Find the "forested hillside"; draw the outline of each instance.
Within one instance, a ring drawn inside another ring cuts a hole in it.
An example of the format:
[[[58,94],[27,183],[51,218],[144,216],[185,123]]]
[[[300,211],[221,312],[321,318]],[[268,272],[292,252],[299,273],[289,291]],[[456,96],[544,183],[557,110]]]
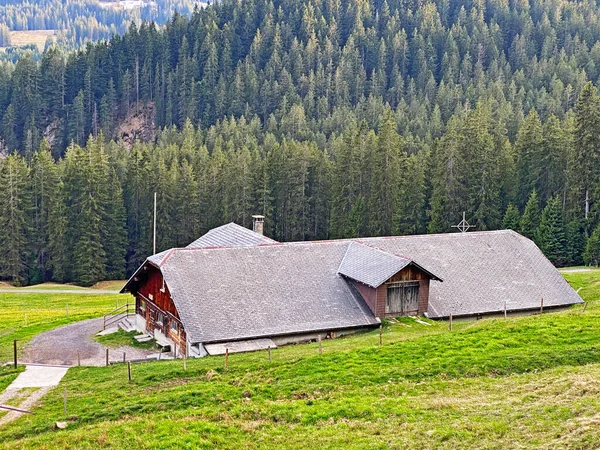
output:
[[[267,215],[267,234],[281,241],[358,236],[451,231],[464,212],[478,230],[512,228],[535,240],[555,265],[598,263],[600,248],[600,100],[594,86],[600,75],[600,9],[595,4],[554,1],[417,2],[348,0],[224,1],[186,17],[176,14],[163,30],[148,24],[64,58],[55,49],[46,52],[40,64],[22,57],[13,69],[4,66],[0,81],[0,134],[7,157],[0,170],[0,277],[28,282],[44,279],[89,282],[130,272],[151,250],[152,192],[158,192],[158,250],[187,243],[211,227],[232,220],[248,226],[251,213]]]
[[[54,45],[64,49],[74,49],[87,43],[103,39],[110,39],[113,35],[125,33],[132,22],[153,21],[161,25],[168,21],[176,11],[182,14],[189,15],[197,5],[202,6],[204,2],[193,0],[133,0],[123,1],[71,0],[67,1],[57,0],[0,0],[0,47],[10,47],[18,44],[11,41],[10,31],[22,31],[51,30],[56,32],[45,45]],[[0,60],[9,59],[15,48],[6,53],[0,52]],[[33,48],[33,54],[37,56],[38,52]]]

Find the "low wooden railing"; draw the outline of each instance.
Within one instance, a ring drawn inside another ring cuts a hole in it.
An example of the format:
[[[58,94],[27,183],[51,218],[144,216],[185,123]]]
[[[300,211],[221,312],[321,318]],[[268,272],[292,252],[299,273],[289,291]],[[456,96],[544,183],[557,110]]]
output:
[[[119,322],[131,314],[135,313],[135,305],[133,304],[127,303],[123,305],[104,315],[104,331],[108,327],[114,324]]]

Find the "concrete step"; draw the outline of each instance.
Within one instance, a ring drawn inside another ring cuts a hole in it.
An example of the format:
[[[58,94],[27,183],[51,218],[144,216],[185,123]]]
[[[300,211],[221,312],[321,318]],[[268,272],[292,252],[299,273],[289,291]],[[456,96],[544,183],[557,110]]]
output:
[[[169,349],[170,349],[171,345],[171,343],[165,338],[161,336],[160,336],[156,338],[156,342],[158,346],[162,347],[164,350]]]
[[[134,336],[134,339],[139,342],[141,343],[143,342],[147,342],[153,339],[152,336],[151,336],[147,334],[142,334],[140,335]]]
[[[127,319],[126,319],[118,323],[119,328],[120,328],[126,332],[131,332],[136,330],[135,326]]]

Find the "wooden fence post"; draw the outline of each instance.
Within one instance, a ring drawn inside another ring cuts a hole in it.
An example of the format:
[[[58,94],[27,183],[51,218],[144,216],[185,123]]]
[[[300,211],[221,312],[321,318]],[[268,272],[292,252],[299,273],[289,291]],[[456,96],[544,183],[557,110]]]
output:
[[[453,327],[453,318],[452,313],[450,313],[449,318],[449,330],[452,331]]]
[[[17,369],[18,361],[17,346],[17,342],[16,338],[13,342],[14,358],[14,368]]]
[[[504,319],[507,319],[507,309],[506,300],[504,303]]]
[[[271,348],[272,347],[268,346],[268,359],[270,364],[272,360],[271,357]]]
[[[587,307],[588,302],[584,302],[583,312],[585,312]]]
[[[380,325],[379,330],[379,344],[381,347],[382,343],[382,325]]]
[[[81,366],[80,352],[81,351],[77,350],[77,356],[78,366]]]
[[[110,349],[106,348],[106,366],[109,366],[109,350]]]
[[[123,363],[127,362],[126,361],[126,352],[123,352]]]
[[[64,390],[63,399],[63,410],[65,417],[67,414],[67,389]]]
[[[318,341],[319,355],[322,355],[322,340],[320,334],[318,336]]]
[[[543,309],[544,305],[543,296],[541,299],[540,313],[543,313]]]
[[[188,370],[187,369],[186,354],[184,354],[183,357],[183,363],[184,371]]]
[[[228,347],[226,347],[225,360],[225,370],[228,370],[228,365],[229,351]]]
[[[130,383],[132,381],[131,366],[131,362],[129,361],[127,362],[128,368],[128,379]]]

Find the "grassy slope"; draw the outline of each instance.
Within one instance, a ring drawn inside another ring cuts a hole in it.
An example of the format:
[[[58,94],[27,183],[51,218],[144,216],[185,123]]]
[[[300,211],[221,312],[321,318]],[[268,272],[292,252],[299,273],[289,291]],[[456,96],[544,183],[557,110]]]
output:
[[[189,361],[185,372],[181,361],[151,363],[133,366],[133,383],[127,383],[125,366],[71,369],[63,383],[69,391],[69,429],[55,432],[51,425],[62,418],[62,388],[51,392],[32,416],[24,417],[0,430],[0,448],[209,448],[382,448],[397,447],[424,448],[595,448],[600,438],[600,338],[600,304],[590,303],[585,314],[579,306],[568,312],[514,319],[456,323],[453,333],[448,332],[446,324],[423,325],[407,322],[386,327],[383,347],[378,347],[378,332],[324,342],[324,355],[319,357],[316,344],[290,346],[273,351],[273,362],[269,364],[265,352],[231,355],[227,372],[220,357]],[[600,298],[600,271],[564,274],[588,301]]]

